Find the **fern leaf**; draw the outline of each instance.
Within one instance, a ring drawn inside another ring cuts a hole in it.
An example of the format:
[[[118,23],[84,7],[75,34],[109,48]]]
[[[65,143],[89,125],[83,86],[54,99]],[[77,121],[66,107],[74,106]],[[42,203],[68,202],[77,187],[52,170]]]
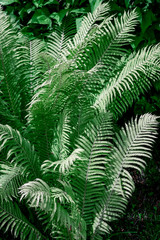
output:
[[[7,201],[11,200],[16,197],[18,196],[18,189],[22,184],[24,180],[24,178],[22,175],[23,171],[22,168],[15,166],[10,166],[3,164],[1,164],[0,167],[0,174],[1,172],[0,181],[0,193],[1,203],[3,200]]]
[[[87,17],[85,16],[82,21],[80,28],[75,36],[74,35],[73,42],[70,41],[68,44],[68,47],[71,49],[77,48],[79,46],[83,43],[86,38],[88,34],[91,30],[97,21],[103,20],[108,12],[110,8],[108,3],[100,3],[98,7],[97,7],[93,13],[88,13]]]
[[[18,116],[20,115],[20,90],[18,86],[17,87],[18,81],[17,77],[14,73],[16,67],[14,51],[11,49],[15,49],[17,47],[15,43],[16,39],[16,33],[15,29],[12,29],[8,18],[1,9],[0,11],[0,71],[3,76],[3,80],[1,84],[1,90],[2,90],[9,105],[11,111],[13,115]],[[10,51],[7,50],[10,49]],[[14,74],[14,78],[13,77]]]
[[[69,112],[66,110],[64,110],[60,117],[56,132],[55,136],[54,137],[51,149],[52,153],[57,161],[58,160],[64,159],[68,156],[69,152],[70,142],[70,135],[71,131],[70,120]]]
[[[104,88],[98,96],[94,104],[95,108],[101,111],[107,107],[114,112],[114,106],[119,114],[123,112],[133,101],[133,99],[136,99],[141,92],[143,92],[149,88],[151,84],[151,79],[155,80],[160,73],[159,62],[160,48],[159,44],[155,46],[146,47],[138,52],[137,54],[133,54],[129,57],[128,61],[120,73],[114,79],[110,79],[110,82],[108,83],[106,88]],[[122,102],[121,100],[122,97]]]
[[[82,236],[81,235],[77,228],[78,224],[82,221],[83,224],[83,221],[75,218],[73,219],[63,205],[67,203],[75,205],[73,200],[67,193],[60,189],[55,187],[50,188],[47,183],[40,179],[36,179],[35,181],[32,181],[25,184],[20,188],[21,199],[25,198],[31,207],[38,208],[39,206],[39,208],[47,213],[49,213],[51,221],[58,223],[62,226],[68,228],[72,227],[72,230],[75,235],[78,231],[78,236]],[[75,239],[79,240],[78,239],[77,236]]]
[[[70,156],[65,159],[53,162],[48,160],[44,161],[43,166],[42,164],[42,169],[44,172],[45,173],[49,171],[50,171],[54,172],[58,166],[59,168],[59,172],[64,174],[70,170],[73,165],[74,165],[75,161],[80,160],[81,160],[80,156],[83,151],[82,149],[75,149],[71,154]]]
[[[105,169],[108,174],[106,178],[106,184],[107,190],[104,191],[103,197],[101,201],[97,204],[96,209],[96,215],[93,226],[93,234],[92,239],[96,239],[96,235],[109,233],[111,229],[108,223],[120,217],[124,212],[126,208],[127,202],[127,198],[130,196],[134,189],[134,186],[132,178],[128,171],[131,168],[140,171],[145,168],[145,162],[143,158],[151,158],[151,149],[157,134],[157,126],[158,124],[157,119],[154,115],[146,114],[137,119],[133,120],[124,128],[123,127],[118,135],[117,133],[114,141],[115,145],[109,157],[110,161],[110,165]],[[112,165],[112,169],[109,173],[107,170],[111,168]]]
[[[5,150],[6,148],[8,153],[7,155],[7,159],[11,158],[11,162],[15,163],[20,166],[24,168],[24,172],[32,177],[36,177],[40,175],[39,164],[39,159],[35,151],[33,146],[31,145],[29,141],[22,137],[19,131],[12,129],[10,126],[6,125],[1,125],[0,123],[0,136],[1,134],[0,141],[1,145],[0,146],[1,150],[5,148]]]
[[[33,40],[28,43],[30,65],[29,73],[30,79],[30,85],[32,96],[35,92],[35,88],[41,84],[43,83],[44,79],[44,74],[47,69],[43,68],[45,67],[43,56],[45,56],[45,44],[40,40]],[[29,102],[28,103],[29,105]]]
[[[27,112],[24,112],[25,106],[30,100],[28,101],[29,97],[27,98],[25,91],[28,91],[27,87],[29,79],[29,67],[30,69],[28,54],[28,48],[19,42],[19,38],[16,27],[11,25],[8,16],[0,9],[0,73],[3,77],[1,84],[1,89],[3,93],[2,97],[6,102],[8,104],[8,108],[13,115],[18,118],[22,117],[24,121],[24,118]],[[21,35],[21,40],[24,40]],[[26,88],[24,91],[24,86]],[[21,100],[23,96],[23,101]],[[29,91],[28,94],[29,96]]]
[[[88,124],[85,131],[85,135],[80,137],[77,144],[78,148],[83,149],[81,160],[76,161],[78,165],[75,169],[75,173],[76,177],[73,179],[72,183],[74,191],[76,192],[79,200],[79,206],[81,213],[87,224],[89,224],[93,216],[94,207],[97,201],[101,198],[101,194],[104,189],[104,180],[105,174],[104,170],[106,161],[106,157],[110,151],[111,144],[109,141],[112,137],[112,129],[111,114],[105,114],[97,118],[92,122]]]
[[[61,26],[56,26],[54,31],[48,38],[47,46],[48,50],[48,54],[53,57],[54,61],[56,62],[63,61],[61,60],[66,61],[65,55],[67,55],[68,54],[67,43],[72,39],[76,32],[75,25],[75,21],[72,20],[74,19],[66,18],[66,21],[63,22]]]
[[[1,228],[5,227],[5,231],[8,231],[10,228],[11,233],[13,234],[15,238],[20,237],[21,240],[25,240],[26,238],[31,240],[32,239],[36,239],[40,240],[47,239],[47,237],[43,236],[44,235],[31,224],[29,222],[21,212],[21,211],[16,203],[14,203],[11,201],[8,202],[5,202],[1,204],[0,205],[0,228]]]
[[[92,74],[97,71],[99,76],[107,78],[111,75],[119,59],[127,53],[127,51],[124,46],[130,44],[134,36],[132,33],[134,29],[138,22],[138,15],[135,10],[127,13],[125,12],[121,18],[115,17],[113,21],[109,21],[104,24],[99,26],[98,30],[94,33],[95,35],[80,53],[76,62],[79,69],[83,69],[88,71]]]

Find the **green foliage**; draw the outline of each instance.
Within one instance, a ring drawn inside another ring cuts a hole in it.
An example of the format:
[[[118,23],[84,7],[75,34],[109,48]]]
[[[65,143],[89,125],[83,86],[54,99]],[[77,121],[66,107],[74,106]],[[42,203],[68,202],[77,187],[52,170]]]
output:
[[[4,1],[0,1],[5,10],[11,17],[12,21],[18,23],[18,27],[22,29],[22,33],[26,35],[32,39],[36,37],[43,38],[49,34],[52,30],[55,24],[61,25],[63,21],[68,15],[80,18],[84,14],[90,11],[90,7],[93,10],[97,5],[100,1],[97,1],[94,5],[94,2],[90,2],[87,0],[82,1],[72,0],[65,1],[51,0],[46,1],[42,0],[23,1],[17,0],[6,0]]]
[[[131,170],[138,170],[141,174],[145,167],[147,158],[151,158],[152,146],[157,135],[158,117],[150,114],[145,114],[132,120],[116,131],[116,121],[141,94],[149,89],[153,81],[157,81],[160,74],[159,58],[160,54],[160,44],[147,46],[136,52],[132,51],[129,47],[134,37],[134,32],[138,22],[138,15],[136,10],[125,12],[121,17],[109,14],[110,8],[109,4],[90,1],[93,12],[84,16],[77,31],[73,20],[56,26],[54,31],[48,38],[46,43],[40,40],[29,40],[19,33],[16,26],[11,24],[9,19],[2,10],[0,14],[0,63],[1,91],[0,99],[2,107],[0,113],[2,120],[0,127],[0,146],[2,163],[0,167],[0,222],[2,230],[10,231],[15,238],[26,239],[64,239],[83,240],[88,239],[99,240],[112,231],[111,223],[120,218],[125,212],[129,200],[135,188]],[[35,8],[51,2],[34,1]],[[43,21],[43,13],[41,18],[35,15],[35,21]],[[77,4],[76,0],[71,4]]]

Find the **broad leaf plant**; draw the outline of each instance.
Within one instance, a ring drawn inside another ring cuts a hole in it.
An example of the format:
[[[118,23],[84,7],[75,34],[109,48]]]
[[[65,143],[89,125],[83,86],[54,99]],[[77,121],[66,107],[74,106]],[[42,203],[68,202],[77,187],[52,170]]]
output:
[[[125,212],[128,201],[132,195],[135,187],[131,172],[133,168],[141,173],[145,168],[147,158],[151,158],[152,146],[157,135],[158,117],[154,115],[148,114],[131,119],[128,123],[124,123],[122,128],[117,131],[116,122],[139,96],[150,88],[153,82],[157,81],[160,74],[160,44],[148,46],[136,52],[131,51],[130,44],[134,39],[135,29],[138,23],[138,15],[136,10],[125,12],[121,17],[109,14],[110,8],[109,3],[100,3],[94,11],[83,17],[80,28],[77,33],[73,20],[65,21],[60,25],[56,25],[54,32],[48,37],[47,42],[36,40],[30,41],[21,35],[15,25],[11,24],[8,16],[1,9],[0,14],[0,143],[1,156],[0,167],[0,226],[3,231],[10,231],[14,238],[25,240],[62,239],[83,240],[87,239],[100,240],[112,231],[111,222],[121,217]]]

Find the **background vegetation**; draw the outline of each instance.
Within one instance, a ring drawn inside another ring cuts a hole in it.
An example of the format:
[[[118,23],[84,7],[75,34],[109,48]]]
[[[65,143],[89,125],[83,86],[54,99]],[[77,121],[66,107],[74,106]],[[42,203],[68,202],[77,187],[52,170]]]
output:
[[[160,237],[160,200],[159,195],[160,189],[159,185],[160,179],[160,162],[159,160],[160,152],[159,148],[160,144],[160,137],[154,147],[152,160],[148,162],[148,164],[144,177],[139,178],[136,171],[132,173],[134,177],[136,185],[136,190],[130,203],[123,219],[112,226],[115,232],[115,233],[110,236],[110,239],[127,239],[142,240],[149,239],[158,240]],[[82,17],[88,12],[93,11],[99,1],[88,1],[84,0],[80,1],[72,0],[65,1],[49,0],[50,1],[36,0],[25,1],[17,0],[0,0],[0,4],[2,4],[3,10],[9,14],[13,22],[17,23],[22,33],[32,39],[38,38],[45,39],[52,32],[55,27],[55,23],[60,25],[68,18],[75,18],[75,23],[78,30],[79,28]],[[134,51],[147,45],[158,43],[160,40],[160,15],[159,11],[160,7],[160,0],[149,0],[145,1],[135,0],[110,0],[112,13],[119,13],[119,16],[123,14],[124,10],[138,8],[140,24],[136,29],[136,39],[130,46]],[[118,122],[120,128],[123,124],[123,122],[138,114],[140,115],[149,112],[160,116],[160,83],[157,82],[146,94],[140,97]],[[7,235],[7,240],[11,237]]]

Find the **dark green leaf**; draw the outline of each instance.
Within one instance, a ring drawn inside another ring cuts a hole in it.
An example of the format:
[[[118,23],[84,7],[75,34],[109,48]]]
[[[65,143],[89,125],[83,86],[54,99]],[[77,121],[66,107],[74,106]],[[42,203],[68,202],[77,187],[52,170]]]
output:
[[[126,8],[128,8],[130,3],[130,0],[125,0],[125,4]]]
[[[50,16],[52,18],[56,20],[59,25],[61,24],[63,19],[68,11],[68,9],[62,9],[62,10],[57,13],[57,12],[52,13]]]
[[[143,15],[143,20],[141,26],[142,32],[144,33],[147,29],[150,25],[151,26],[153,21],[157,19],[155,17],[151,10],[148,11],[148,12]]]
[[[29,22],[29,23],[33,23],[45,25],[49,25],[51,28],[52,23],[51,19],[47,16],[45,11],[43,9],[40,9],[36,10],[36,11]]]
[[[19,10],[19,15],[21,18],[22,20],[23,18],[25,15],[25,14],[29,14],[34,11],[35,11],[35,6],[33,5],[34,4],[28,3],[24,6],[26,7],[21,8],[20,12]]]

